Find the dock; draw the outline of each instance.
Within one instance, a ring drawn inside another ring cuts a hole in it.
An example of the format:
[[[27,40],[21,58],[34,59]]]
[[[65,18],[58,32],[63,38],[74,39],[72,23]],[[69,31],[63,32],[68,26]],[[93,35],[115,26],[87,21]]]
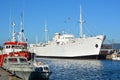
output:
[[[19,78],[10,74],[10,73],[1,68],[0,69],[0,80],[23,80]]]

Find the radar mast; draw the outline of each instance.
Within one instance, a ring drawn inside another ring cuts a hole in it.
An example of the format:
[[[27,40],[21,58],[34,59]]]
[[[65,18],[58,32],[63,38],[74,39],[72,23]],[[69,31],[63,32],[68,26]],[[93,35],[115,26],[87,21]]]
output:
[[[82,25],[83,25],[82,14],[82,9],[80,5],[80,21],[79,19],[80,25],[80,33],[79,34],[81,39],[83,36]]]

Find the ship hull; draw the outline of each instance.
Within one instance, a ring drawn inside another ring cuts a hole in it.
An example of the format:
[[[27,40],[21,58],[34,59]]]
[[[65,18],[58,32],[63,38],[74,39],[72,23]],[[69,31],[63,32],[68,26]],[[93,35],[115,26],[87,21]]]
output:
[[[26,80],[38,80],[36,79],[41,80],[48,80],[51,73],[49,72],[36,72],[32,71],[34,72],[29,71],[25,72],[27,71],[15,71],[17,77],[18,75],[18,77],[23,79]]]
[[[95,55],[85,56],[81,56],[69,57],[57,56],[38,56],[40,55],[36,56],[36,57],[41,58],[50,58],[54,59],[52,58],[65,59],[99,59],[99,55]]]
[[[78,59],[96,59],[98,57],[101,47],[102,44],[104,40],[104,36],[100,35],[100,36],[93,37],[83,38],[79,38],[74,40],[74,42],[60,45],[55,44],[55,42],[51,42],[51,43],[44,46],[43,46],[37,47],[39,46],[30,47],[30,50],[34,50],[34,54],[35,52],[37,56],[51,58],[63,58]]]

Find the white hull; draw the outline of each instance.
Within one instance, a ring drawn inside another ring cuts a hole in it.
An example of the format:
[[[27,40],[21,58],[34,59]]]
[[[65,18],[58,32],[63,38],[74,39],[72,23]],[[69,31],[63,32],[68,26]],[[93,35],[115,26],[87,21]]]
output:
[[[80,38],[75,38],[74,35],[70,34],[67,34],[63,33],[62,35],[59,33],[55,33],[55,34],[52,41],[51,41],[46,44],[45,44],[38,46],[38,44],[36,44],[36,46],[31,44],[30,47],[30,51],[34,51],[34,54],[35,52],[37,56],[50,57],[64,57],[62,58],[67,57],[65,58],[77,57],[92,56],[99,55],[99,54],[101,47],[102,44],[104,39],[104,35],[101,35],[93,37],[85,37],[85,35],[83,35],[82,28],[83,21],[82,18],[82,11],[80,6],[80,21],[79,19],[80,25]],[[45,25],[45,29],[46,39],[45,39],[47,43],[48,38],[47,37],[47,30]]]
[[[22,71],[15,71],[16,76],[17,76],[23,79],[24,80],[31,80],[36,79],[34,80],[38,79],[42,80],[41,79],[45,80],[44,79],[46,80],[49,79],[50,73],[48,72],[36,72],[26,71],[28,72],[24,71],[26,72]]]
[[[101,48],[102,42],[103,44],[104,36],[102,35],[94,37],[79,38],[76,38],[71,41],[67,42],[68,43],[58,45],[55,41],[49,42],[47,45],[43,46],[37,46],[33,45],[35,46],[30,46],[30,51],[33,51],[34,49],[34,53],[35,52],[37,56],[52,57],[69,57],[67,58],[71,57],[75,57],[90,56],[99,55],[99,53]]]
[[[28,72],[20,71],[15,71],[15,75],[25,80],[29,80],[30,76],[30,73],[32,72],[26,71]]]
[[[10,56],[6,57],[4,60],[4,63],[2,67],[6,70],[19,77],[20,78],[24,79],[25,80],[31,80],[44,79],[48,79],[51,73],[49,70],[48,65],[44,64],[44,63],[37,61],[38,62],[34,61],[34,63],[28,63],[27,59],[24,57],[17,57],[19,56],[13,57],[8,57]]]
[[[120,57],[113,57],[112,60],[120,60]]]

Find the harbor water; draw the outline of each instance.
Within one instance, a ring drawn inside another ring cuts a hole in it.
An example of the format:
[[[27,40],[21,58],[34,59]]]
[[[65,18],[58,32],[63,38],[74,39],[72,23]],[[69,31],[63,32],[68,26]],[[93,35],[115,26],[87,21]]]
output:
[[[120,61],[104,60],[83,60],[67,59],[58,59],[42,58],[36,58],[41,61],[42,61],[47,64],[49,65],[50,71],[52,71],[52,73],[49,79],[50,80],[120,80]]]

